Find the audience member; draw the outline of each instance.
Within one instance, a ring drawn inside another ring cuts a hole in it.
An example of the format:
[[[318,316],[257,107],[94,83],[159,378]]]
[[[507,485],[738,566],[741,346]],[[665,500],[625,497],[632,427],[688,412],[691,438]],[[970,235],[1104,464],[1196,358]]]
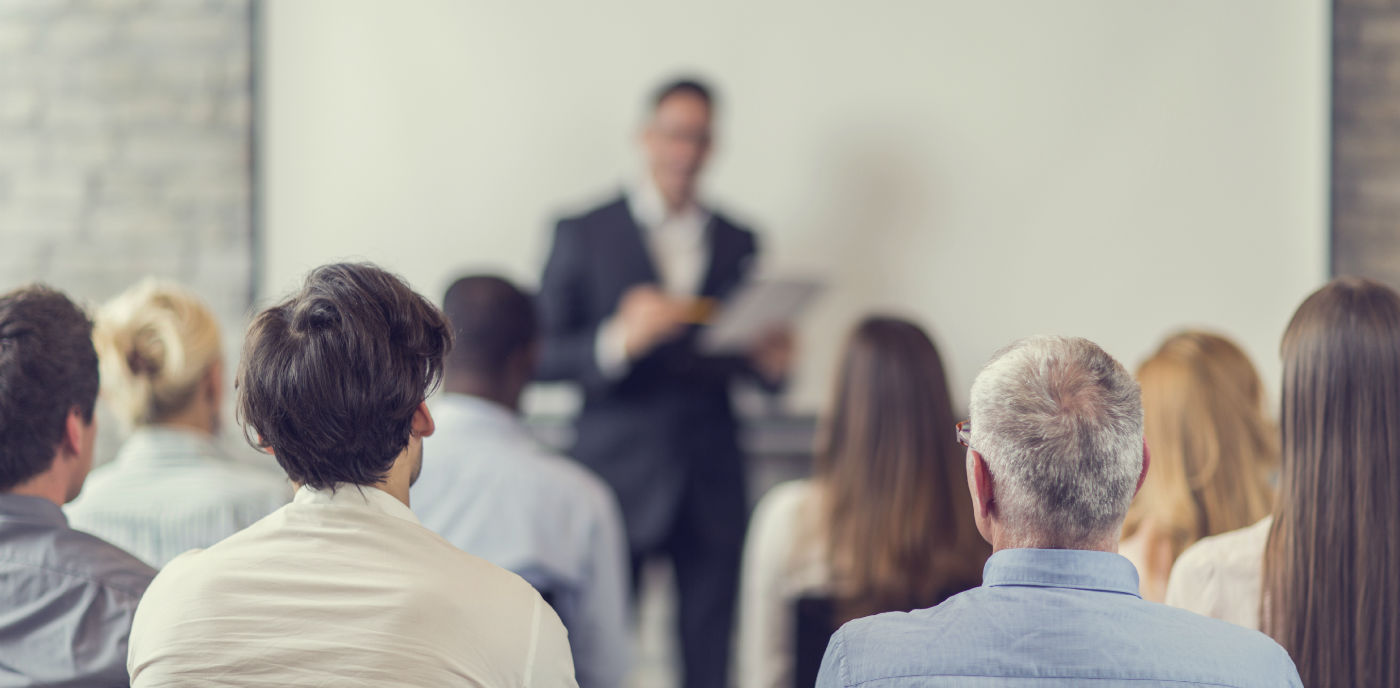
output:
[[[454,345],[444,364],[444,395],[432,406],[437,432],[424,442],[424,472],[411,491],[413,508],[424,524],[460,548],[519,574],[546,595],[568,630],[578,682],[583,688],[612,688],[624,685],[629,666],[628,559],[620,512],[610,488],[582,466],[539,445],[519,418],[521,393],[533,377],[537,351],[537,320],[531,298],[509,283],[496,277],[475,276],[458,279],[446,293],[443,309],[453,330]]]
[[[810,686],[817,666],[798,666],[794,608],[804,596],[833,599],[833,618],[826,619],[827,634],[851,619],[883,612],[927,607],[979,583],[989,550],[976,529],[943,366],[936,348],[922,329],[904,320],[876,317],[863,320],[848,337],[835,383],[832,405],[815,455],[814,478],[779,485],[767,493],[755,510],[744,552],[740,610],[739,663],[741,686],[788,688],[803,683]]]
[[[966,463],[976,522],[994,552],[985,565],[982,586],[955,596],[933,608],[910,613],[892,612],[847,623],[833,638],[823,662],[818,686],[919,686],[1018,681],[1043,686],[1061,685],[1144,686],[1149,682],[1207,686],[1300,686],[1287,652],[1260,633],[1140,599],[1134,566],[1115,552],[1124,515],[1149,466],[1138,385],[1120,364],[1087,339],[1041,336],[1022,340],[999,352],[977,377],[971,390],[971,417],[959,435],[969,446]]]
[[[70,528],[60,507],[77,496],[91,467],[96,424],[93,417],[99,383],[98,361],[91,339],[92,326],[86,315],[62,293],[33,285],[0,296],[0,592],[0,686],[125,687],[128,637],[134,612],[155,571],[132,556],[94,536]]]
[[[1184,332],[1168,338],[1138,372],[1144,411],[1144,431],[1153,459],[1151,471],[1129,509],[1118,551],[1137,567],[1143,598],[1159,602],[1164,598],[1171,565],[1186,548],[1200,538],[1252,525],[1271,510],[1274,494],[1270,481],[1278,462],[1277,431],[1264,413],[1262,383],[1245,353],[1227,338],[1203,332]]]
[[[1247,528],[1203,540],[1183,554],[1172,573],[1166,602],[1265,631],[1289,650],[1307,686],[1400,686],[1400,548],[1400,386],[1400,296],[1386,286],[1367,280],[1341,277],[1315,292],[1299,307],[1282,338],[1282,467],[1279,494],[1271,516]]]
[[[575,686],[565,629],[539,595],[521,578],[458,549],[419,524],[409,507],[409,489],[421,466],[422,440],[435,429],[424,399],[438,382],[452,335],[441,313],[398,278],[370,265],[336,264],[315,269],[297,294],[258,315],[250,326],[237,379],[240,416],[256,445],[272,453],[299,489],[290,505],[206,550],[187,553],[171,561],[153,583],[136,614],[128,665],[134,686],[381,686],[390,685]]]
[[[291,492],[287,480],[230,459],[215,443],[223,396],[223,362],[217,320],[195,296],[173,285],[147,279],[109,302],[97,313],[94,337],[100,364],[103,400],[134,430],[113,461],[94,470],[81,497],[65,509],[74,527],[101,536],[158,568],[183,551],[209,546],[249,525],[288,502]]]

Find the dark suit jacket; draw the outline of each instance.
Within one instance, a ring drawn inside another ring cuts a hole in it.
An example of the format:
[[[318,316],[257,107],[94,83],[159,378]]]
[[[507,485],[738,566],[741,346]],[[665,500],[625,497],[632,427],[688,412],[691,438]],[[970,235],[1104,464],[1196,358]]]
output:
[[[578,381],[585,392],[573,456],[594,470],[616,490],[634,552],[659,546],[681,514],[683,498],[703,503],[710,517],[686,526],[713,529],[710,536],[742,539],[746,515],[743,469],[728,384],[738,376],[753,376],[746,361],[702,356],[696,350],[697,327],[633,362],[626,374],[615,380],[607,379],[597,368],[595,346],[598,327],[615,312],[623,294],[634,285],[660,282],[640,229],[623,197],[601,207],[558,223],[538,296],[543,332],[539,379]],[[710,261],[700,294],[721,299],[742,282],[757,250],[754,235],[715,213],[707,226]]]

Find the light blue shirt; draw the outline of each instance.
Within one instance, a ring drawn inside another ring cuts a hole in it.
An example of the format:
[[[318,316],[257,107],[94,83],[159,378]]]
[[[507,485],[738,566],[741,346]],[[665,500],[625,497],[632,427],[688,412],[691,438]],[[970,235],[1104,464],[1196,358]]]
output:
[[[158,568],[185,551],[209,547],[288,503],[293,492],[287,478],[232,460],[206,436],[196,432],[172,427],[150,426],[139,428],[128,438],[113,461],[92,471],[79,498],[64,509],[74,528],[95,534]]]
[[[1140,599],[1137,572],[1127,559],[1112,553],[1076,550],[1011,549],[997,552],[986,562],[982,586],[955,596],[934,607],[907,613],[888,613],[853,621],[842,627],[829,643],[819,675],[818,687],[891,688],[953,686],[1116,686],[1142,688],[1149,686],[1256,687],[1301,687],[1301,682],[1287,651],[1259,632]]]
[[[577,679],[581,688],[609,688],[624,685],[630,662],[628,615],[628,564],[620,512],[611,489],[585,468],[540,446],[513,412],[495,403],[466,395],[446,394],[431,407],[437,432],[424,440],[422,472],[411,490],[410,504],[422,523],[461,549],[520,575],[549,598],[569,634]]]

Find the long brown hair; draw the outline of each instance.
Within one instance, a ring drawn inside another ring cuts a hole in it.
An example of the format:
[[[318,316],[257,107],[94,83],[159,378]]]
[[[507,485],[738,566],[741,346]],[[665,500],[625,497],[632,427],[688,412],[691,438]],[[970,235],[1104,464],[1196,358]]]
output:
[[[1123,527],[1126,538],[1145,526],[1166,539],[1173,562],[1185,548],[1201,538],[1249,526],[1269,514],[1275,497],[1269,479],[1279,460],[1277,430],[1264,413],[1262,383],[1245,353],[1229,339],[1207,332],[1187,331],[1170,336],[1138,370],[1144,411],[1144,431],[1152,456],[1151,470],[1131,506]]]
[[[1311,295],[1297,310],[1282,340],[1282,471],[1280,489],[1264,559],[1261,610],[1262,628],[1291,653],[1304,683],[1312,688],[1335,686],[1400,686],[1400,501],[1400,295],[1369,279],[1339,278]]]
[[[822,523],[827,534],[828,555],[839,602],[837,609],[838,622],[885,611],[919,608],[935,604],[950,592],[977,585],[990,549],[977,532],[965,476],[964,459],[953,428],[955,422],[942,363],[933,342],[916,324],[888,317],[871,317],[860,322],[848,338],[835,386],[832,408],[815,456],[815,474],[822,493]]]

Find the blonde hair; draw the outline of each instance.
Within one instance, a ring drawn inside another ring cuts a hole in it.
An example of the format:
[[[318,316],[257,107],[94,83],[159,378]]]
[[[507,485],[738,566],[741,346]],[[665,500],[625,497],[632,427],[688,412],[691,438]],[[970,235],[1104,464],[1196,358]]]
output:
[[[220,332],[216,318],[197,297],[177,285],[147,278],[102,306],[96,317],[93,338],[99,358],[102,394],[118,416],[135,426],[162,422],[176,415],[189,406],[208,371],[221,357]]]
[[[1144,433],[1152,458],[1150,470],[1126,517],[1123,534],[1126,538],[1149,523],[1157,536],[1167,538],[1173,561],[1188,546],[1203,537],[1245,527],[1269,514],[1275,495],[1268,479],[1280,460],[1277,430],[1264,414],[1262,386],[1258,374],[1243,351],[1226,338],[1205,332],[1190,331],[1172,335],[1138,370],[1144,410]]]

